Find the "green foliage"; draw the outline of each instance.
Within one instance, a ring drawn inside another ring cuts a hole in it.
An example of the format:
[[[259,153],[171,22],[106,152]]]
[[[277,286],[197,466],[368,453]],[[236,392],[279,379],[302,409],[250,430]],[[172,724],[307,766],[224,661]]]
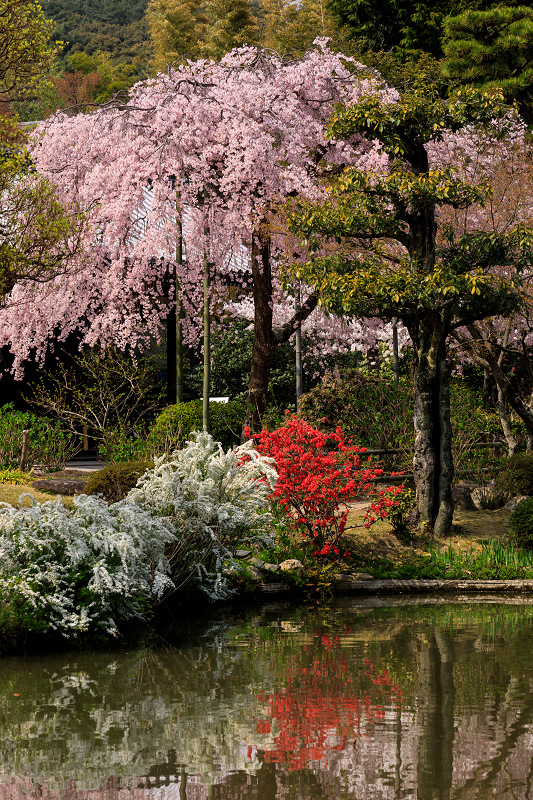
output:
[[[80,435],[64,430],[59,421],[29,413],[15,410],[13,404],[7,404],[0,408],[0,469],[17,469],[20,464],[22,453],[22,432],[29,429],[27,465],[38,464],[49,470],[57,470],[62,469],[67,461],[81,449]]]
[[[108,0],[49,0],[45,6],[46,16],[56,23],[56,38],[61,39],[67,43],[67,53],[83,51],[90,55],[98,51],[109,52],[115,62],[132,62],[137,59],[146,60],[147,52],[147,29],[143,18],[146,7],[146,0],[119,0],[115,3]]]
[[[211,396],[227,396],[232,400],[244,400],[246,396],[250,372],[254,334],[248,321],[235,321],[229,328],[218,324],[213,326],[212,339]],[[282,414],[286,409],[295,407],[295,358],[293,341],[289,341],[275,348],[267,396],[267,404],[269,408],[280,409]],[[203,367],[200,365],[190,370],[186,379],[186,400],[194,399],[202,395]],[[304,334],[303,339],[303,357],[306,363],[304,374],[305,388],[310,388],[317,382],[310,377],[319,368],[314,361],[307,356],[306,339]],[[347,358],[353,358],[351,352]]]
[[[412,490],[404,487],[400,493],[394,496],[397,505],[389,510],[387,514],[387,521],[391,524],[394,534],[402,541],[409,541],[411,538],[411,527],[409,523],[409,516],[415,507],[415,496]]]
[[[0,195],[2,199],[2,220],[8,220],[7,228],[3,223],[0,241],[0,305],[18,281],[43,282],[50,280],[67,271],[71,258],[82,253],[82,240],[85,230],[85,215],[80,207],[67,208],[58,198],[56,189],[46,178],[37,174],[29,168],[30,161],[23,145],[16,148],[2,149],[0,161]]]
[[[530,6],[507,3],[487,10],[468,8],[459,14],[447,17],[444,22],[444,37],[443,46],[445,58],[443,65],[444,74],[452,78],[458,78],[461,82],[484,87],[500,86],[507,101],[518,100],[522,112],[530,124],[532,120],[531,103],[533,96],[533,10]]]
[[[318,386],[302,396],[300,400],[300,414],[312,425],[333,432],[338,425],[358,446],[370,448],[394,448],[402,446],[412,438],[412,392],[409,387],[384,380],[378,376],[371,376],[357,370],[348,370],[326,375]]]
[[[92,474],[87,483],[84,492],[86,494],[101,494],[108,503],[115,503],[124,498],[132,488],[136,486],[138,480],[145,472],[153,467],[153,463],[148,461],[128,461],[111,464]]]
[[[504,463],[503,467],[498,473],[495,480],[495,492],[508,499],[514,496],[520,495],[533,496],[533,454],[529,453],[520,453],[511,457]]]
[[[148,442],[151,451],[158,455],[182,448],[193,430],[202,430],[202,418],[203,400],[195,400],[185,403],[180,403],[169,406],[157,418],[149,433]],[[211,433],[214,439],[221,442],[224,448],[228,448],[239,442],[245,416],[245,409],[244,404],[235,401],[226,403],[211,402],[209,406],[210,410]]]
[[[497,118],[504,137],[508,110],[497,91],[480,92],[470,88],[459,89],[443,102],[436,87],[419,85],[406,89],[397,103],[386,102],[377,94],[364,96],[358,103],[338,107],[329,126],[329,135],[341,140],[359,135],[369,140],[377,140],[394,162],[389,173],[374,175],[350,166],[327,183],[328,198],[319,203],[296,201],[288,208],[288,226],[318,253],[325,240],[341,245],[330,255],[316,255],[296,269],[297,276],[314,286],[321,294],[321,302],[334,313],[421,321],[436,310],[450,319],[459,313],[463,322],[509,311],[519,302],[515,286],[488,274],[490,268],[505,264],[520,272],[532,261],[533,233],[519,226],[504,233],[469,233],[449,240],[443,248],[421,246],[421,242],[436,235],[427,213],[433,219],[439,207],[467,208],[486,199],[488,189],[461,180],[451,168],[429,169],[426,144],[439,142],[445,130],[456,132],[469,125],[490,127]],[[393,256],[389,256],[391,238],[396,243]]]
[[[207,0],[201,3],[196,0],[148,0],[147,15],[153,49],[155,54],[154,65],[158,71],[164,69],[167,65],[187,59],[202,58],[211,58],[218,60],[233,48],[256,43],[258,38],[257,23],[249,0]]]
[[[520,502],[512,512],[509,522],[509,526],[512,537],[518,546],[529,550],[533,550],[533,497],[528,497]]]
[[[518,547],[513,544],[499,541],[490,541],[471,548],[465,552],[456,551],[450,546],[440,548],[434,545],[429,546],[428,551],[423,555],[414,554],[404,559],[398,564],[383,559],[365,567],[370,568],[375,578],[406,579],[435,579],[498,580],[529,579],[533,578],[533,553],[528,549],[524,549],[517,541]]]
[[[98,455],[106,464],[124,461],[141,461],[149,455],[150,449],[147,439],[148,434],[144,428],[140,426],[136,426],[132,431],[126,432],[119,428],[107,429],[102,432],[102,438],[98,447]]]
[[[20,485],[27,484],[35,478],[32,473],[24,472],[17,468],[9,467],[8,468],[0,469],[0,484],[5,483]]]
[[[53,24],[45,19],[42,8],[36,0],[0,0],[0,98],[4,101],[16,100],[41,89],[46,82],[46,76],[56,55],[54,48],[50,46],[49,40],[54,28]]]
[[[359,370],[345,370],[335,375],[327,374],[318,385],[300,399],[300,413],[310,423],[324,430],[333,431],[338,425],[357,445],[371,449],[399,449],[398,455],[384,457],[383,462],[384,466],[411,472],[414,441],[413,419],[414,407],[412,386],[405,382],[398,384],[375,375],[369,375]],[[450,385],[451,405],[451,417],[454,436],[453,447],[454,462],[457,469],[468,468],[475,469],[494,464],[494,453],[490,450],[472,450],[472,444],[484,440],[488,434],[492,437],[501,434],[497,415],[484,409],[482,397],[462,380],[454,380]]]
[[[460,13],[464,8],[488,8],[497,4],[490,0],[433,0],[383,0],[379,4],[368,0],[330,0],[329,6],[342,24],[346,26],[354,38],[362,38],[376,51],[392,52],[397,59],[417,59],[421,53],[429,53],[439,59],[442,55],[441,39],[443,32],[443,21],[447,15]]]

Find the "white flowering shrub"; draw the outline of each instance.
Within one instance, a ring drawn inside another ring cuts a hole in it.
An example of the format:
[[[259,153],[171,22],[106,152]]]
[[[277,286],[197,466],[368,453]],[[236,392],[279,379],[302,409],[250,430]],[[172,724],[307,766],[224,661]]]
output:
[[[109,505],[100,497],[82,495],[74,498],[74,510],[67,510],[59,499],[19,509],[0,503],[0,618],[15,620],[20,627],[32,631],[56,630],[68,637],[97,629],[115,635],[122,620],[147,618],[152,607],[162,596],[193,577],[210,597],[217,599],[228,595],[225,566],[232,561],[232,547],[267,539],[270,521],[266,508],[277,477],[271,460],[254,451],[251,441],[226,453],[207,433],[195,433],[185,449],[157,460],[155,468],[147,472],[123,501]]]
[[[232,562],[232,552],[235,547],[257,543],[270,543],[271,517],[267,510],[269,496],[275,486],[277,476],[273,459],[260,455],[249,441],[226,452],[208,433],[193,432],[185,448],[170,455],[155,460],[155,468],[146,472],[125,499],[162,518],[177,536],[175,551],[169,555],[173,577],[177,585],[181,585],[193,577],[205,593],[214,599],[223,598],[229,593],[224,567]]]
[[[82,495],[74,498],[74,510],[67,510],[59,499],[19,509],[3,503],[0,509],[0,599],[5,607],[14,606],[16,615],[28,630],[45,631],[53,628],[68,636],[98,628],[115,635],[119,621],[134,618],[144,619],[149,611],[151,599],[159,597],[173,586],[165,550],[176,538],[163,521],[131,503],[120,502],[109,506],[102,498]]]

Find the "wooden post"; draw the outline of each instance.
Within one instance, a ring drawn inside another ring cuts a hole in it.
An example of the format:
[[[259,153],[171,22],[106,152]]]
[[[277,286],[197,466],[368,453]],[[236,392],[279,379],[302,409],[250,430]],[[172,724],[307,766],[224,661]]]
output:
[[[299,406],[300,400],[303,390],[302,348],[302,343],[301,322],[299,322],[295,334],[295,366],[296,388],[296,411],[299,412]],[[299,313],[301,300],[300,291],[300,283],[299,281],[296,296],[296,309]]]
[[[26,465],[28,454],[28,446],[30,430],[22,430],[22,450],[20,462],[20,471],[24,472]]]

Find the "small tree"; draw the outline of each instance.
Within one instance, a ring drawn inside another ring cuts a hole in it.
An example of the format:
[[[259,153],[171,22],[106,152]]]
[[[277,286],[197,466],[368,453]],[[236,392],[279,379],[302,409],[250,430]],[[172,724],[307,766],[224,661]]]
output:
[[[438,163],[439,149],[447,135],[459,136],[466,126],[487,126],[497,121],[501,135],[511,122],[500,95],[463,90],[442,101],[435,88],[412,88],[395,97],[371,95],[352,105],[339,106],[330,124],[329,137],[349,141],[361,136],[376,149],[373,163],[364,171],[352,165],[326,185],[327,199],[322,202],[296,205],[290,216],[290,226],[319,250],[324,237],[338,242],[337,252],[327,257],[318,255],[298,270],[298,275],[321,291],[323,304],[336,313],[401,319],[412,339],[415,353],[415,444],[414,469],[419,523],[439,535],[449,532],[453,514],[451,487],[454,474],[450,418],[449,373],[446,351],[448,335],[458,327],[510,309],[519,301],[516,287],[494,273],[494,267],[511,265],[519,271],[532,261],[533,234],[519,226],[503,233],[477,231],[456,237],[451,230],[438,244],[438,211],[444,207],[464,208],[484,201],[488,190],[458,177],[452,166],[431,166],[430,156]]]

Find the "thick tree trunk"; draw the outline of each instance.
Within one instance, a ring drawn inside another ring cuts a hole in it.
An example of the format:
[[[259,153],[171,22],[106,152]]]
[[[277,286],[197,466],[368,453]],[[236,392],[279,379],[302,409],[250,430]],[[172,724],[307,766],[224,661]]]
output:
[[[272,282],[270,259],[270,248],[269,241],[263,241],[259,233],[255,233],[252,242],[252,263],[254,310],[254,339],[247,397],[247,425],[253,430],[258,430],[261,426],[261,420],[264,412],[273,355],[276,344],[273,333]]]
[[[498,386],[497,393],[498,391],[497,400],[497,408],[503,433],[508,447],[508,454],[511,458],[516,452],[518,447],[518,443],[513,433],[506,410],[504,396],[502,389]]]
[[[447,535],[451,527],[453,515],[453,504],[451,488],[454,474],[452,451],[452,436],[450,416],[449,370],[446,358],[446,333],[443,325],[434,321],[420,323],[413,338],[417,355],[414,380],[415,402],[414,426],[415,430],[415,449],[413,463],[418,522],[420,527],[439,536]]]
[[[273,358],[277,346],[289,340],[299,326],[315,309],[318,301],[318,295],[314,293],[308,296],[303,304],[299,303],[292,317],[281,326],[273,328],[273,304],[269,238],[261,232],[255,232],[252,241],[252,263],[254,310],[254,341],[252,353],[251,368],[246,403],[248,409],[246,423],[252,430],[260,429],[265,406]]]

